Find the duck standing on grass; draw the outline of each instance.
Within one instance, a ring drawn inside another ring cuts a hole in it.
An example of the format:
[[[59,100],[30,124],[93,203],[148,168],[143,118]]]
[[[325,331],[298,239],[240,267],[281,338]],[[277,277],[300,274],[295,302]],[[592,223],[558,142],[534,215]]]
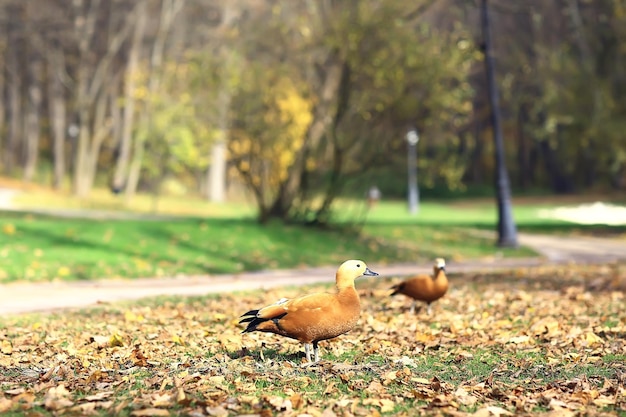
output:
[[[392,296],[398,294],[403,294],[413,299],[410,311],[412,315],[415,311],[417,301],[422,301],[427,303],[427,311],[429,316],[431,313],[431,303],[439,299],[444,296],[448,289],[448,281],[445,272],[445,260],[441,258],[436,258],[434,266],[434,272],[432,276],[423,274],[412,277],[392,287]]]
[[[311,345],[314,351],[314,363],[319,361],[318,341],[331,339],[350,331],[355,325],[360,315],[360,300],[354,284],[355,279],[361,276],[377,276],[378,273],[371,271],[363,261],[357,260],[348,260],[343,263],[336,272],[336,293],[316,293],[292,299],[282,299],[274,304],[255,310],[251,310],[240,317],[244,317],[239,323],[249,323],[243,333],[255,331],[274,333],[297,340],[304,344],[307,362],[311,362]]]

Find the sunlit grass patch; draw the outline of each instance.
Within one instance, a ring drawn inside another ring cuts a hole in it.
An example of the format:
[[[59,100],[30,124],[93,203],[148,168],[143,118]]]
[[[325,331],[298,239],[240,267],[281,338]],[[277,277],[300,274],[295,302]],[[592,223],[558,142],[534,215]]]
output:
[[[263,226],[251,219],[205,218],[184,218],[152,220],[105,220],[60,218],[34,215],[7,214],[0,222],[0,227],[10,225],[10,232],[0,232],[0,282],[19,280],[31,281],[62,280],[89,280],[101,278],[123,278],[230,273],[259,270],[337,265],[349,258],[366,259],[380,264],[396,262],[430,262],[436,255],[458,259],[473,257],[527,256],[533,253],[527,250],[499,250],[490,238],[473,235],[463,230],[450,228],[418,225],[369,225],[361,234],[341,228],[324,230],[275,222]]]

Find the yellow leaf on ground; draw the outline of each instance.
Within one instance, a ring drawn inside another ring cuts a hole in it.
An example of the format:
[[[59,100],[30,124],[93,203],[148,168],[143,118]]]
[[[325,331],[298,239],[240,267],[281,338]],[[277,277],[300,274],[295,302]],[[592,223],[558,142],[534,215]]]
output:
[[[298,409],[302,407],[305,403],[304,399],[301,394],[295,393],[289,398],[292,404],[293,408],[294,409]]]
[[[184,341],[181,337],[177,335],[173,335],[172,337],[172,341],[177,344],[183,346],[185,346],[185,342]]]
[[[583,340],[589,345],[599,344],[603,344],[603,340],[593,332],[586,332]]]
[[[120,347],[124,346],[124,344],[123,339],[121,335],[117,333],[113,333],[115,334],[112,334],[109,340],[109,345],[112,347],[116,347],[116,346]]]
[[[153,397],[151,403],[154,407],[167,407],[172,405],[173,404],[173,400],[172,395],[168,394],[170,393],[160,394],[157,393],[153,395]]]
[[[148,409],[137,410],[130,412],[131,416],[135,416],[139,417],[146,416],[169,416],[170,412],[168,410],[156,408],[146,408]]]
[[[379,398],[368,398],[363,401],[363,405],[373,405],[379,407],[381,413],[384,413],[393,411],[395,407],[395,402],[391,400],[387,399]]]
[[[476,417],[489,417],[493,416],[498,417],[503,415],[506,416],[514,414],[507,410],[500,407],[494,406],[488,406],[483,408],[482,408],[477,411],[473,414]]]
[[[125,320],[129,322],[140,322],[144,320],[144,319],[143,315],[138,315],[131,311],[127,311],[129,310],[125,311],[124,316]]]
[[[74,402],[68,399],[70,393],[63,384],[58,385],[58,386],[50,388],[46,394],[44,400],[44,404],[45,408],[54,411],[69,407],[75,404]]]
[[[4,354],[8,355],[12,354],[13,350],[13,349],[12,345],[10,341],[5,339],[0,342],[0,352]]]
[[[508,342],[511,343],[518,344],[527,343],[532,339],[527,335],[519,335],[521,336],[516,336],[509,339]]]
[[[71,407],[68,411],[71,413],[75,413],[79,415],[92,415],[96,413],[95,409],[96,407],[96,403],[92,402],[88,402],[90,403],[85,403],[81,404]]]
[[[209,416],[220,417],[226,416],[228,415],[228,411],[223,407],[221,406],[217,406],[219,407],[206,407],[206,411]]]

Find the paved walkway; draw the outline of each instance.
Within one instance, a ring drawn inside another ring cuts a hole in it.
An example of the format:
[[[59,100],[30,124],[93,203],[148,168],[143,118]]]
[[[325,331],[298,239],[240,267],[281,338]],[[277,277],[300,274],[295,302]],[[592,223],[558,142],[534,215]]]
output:
[[[83,307],[94,305],[98,303],[137,299],[161,295],[197,295],[268,288],[289,285],[302,285],[334,281],[335,267],[253,272],[246,273],[159,279],[111,280],[82,282],[36,283],[16,283],[0,285],[0,315]],[[626,261],[626,240],[584,237],[564,237],[520,234],[519,243],[533,248],[543,256],[537,258],[499,259],[483,261],[449,262],[449,271],[456,273],[471,272],[486,272],[523,267],[531,267],[544,264],[595,263]],[[404,276],[417,273],[428,273],[431,269],[430,265],[405,264],[387,265],[378,265],[370,263],[371,268],[384,276]]]
[[[268,288],[290,285],[302,285],[318,283],[334,282],[336,267],[289,270],[268,271],[233,274],[198,276],[179,278],[154,278],[127,280],[112,280],[77,282],[39,283],[13,283],[0,285],[0,315],[53,310],[64,308],[85,307],[99,303],[129,300],[161,295],[197,295]],[[512,268],[538,265],[544,262],[538,258],[526,258],[484,262],[475,261],[450,264],[449,269],[454,272],[491,271]],[[370,267],[383,276],[403,276],[418,273],[427,273],[431,271],[432,266],[411,264],[387,265],[378,265],[370,262]]]
[[[520,244],[531,248],[553,262],[599,263],[622,260],[626,260],[626,238],[605,238],[581,236],[534,235],[522,233],[517,237]]]

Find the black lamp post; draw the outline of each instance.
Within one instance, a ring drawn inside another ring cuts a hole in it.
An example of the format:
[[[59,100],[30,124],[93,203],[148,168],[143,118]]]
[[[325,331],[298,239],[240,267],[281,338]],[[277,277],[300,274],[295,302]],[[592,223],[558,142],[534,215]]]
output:
[[[505,247],[517,247],[517,235],[516,226],[512,215],[511,194],[510,183],[505,163],[504,150],[500,113],[498,91],[495,79],[495,75],[492,40],[487,0],[481,0],[481,6],[480,10],[484,44],[485,66],[487,81],[487,86],[491,111],[491,120],[495,145],[496,179],[495,186],[496,190],[498,213],[498,246]]]

